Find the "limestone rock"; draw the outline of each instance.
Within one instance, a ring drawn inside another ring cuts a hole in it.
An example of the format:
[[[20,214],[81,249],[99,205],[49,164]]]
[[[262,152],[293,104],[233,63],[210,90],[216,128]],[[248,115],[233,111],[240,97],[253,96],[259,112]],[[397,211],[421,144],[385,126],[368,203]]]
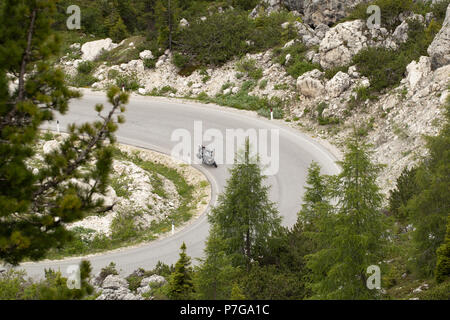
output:
[[[356,20],[339,24],[328,31],[320,44],[319,51],[321,58],[320,65],[326,69],[344,65],[350,63],[353,56],[357,54],[363,48],[367,47],[367,38],[364,33],[365,22],[361,20]]]
[[[346,73],[339,71],[331,80],[327,82],[326,87],[327,92],[330,96],[334,98],[339,96],[340,95],[346,90],[348,89],[351,83],[351,80],[350,76]]]
[[[318,69],[308,72],[301,76],[297,80],[297,88],[298,92],[305,96],[305,97],[314,98],[322,94],[323,94],[325,88],[321,80],[319,79],[322,73]]]
[[[146,50],[142,51],[139,55],[140,59],[144,60],[149,59],[154,59],[154,57],[152,53],[153,52],[149,50]]]
[[[99,40],[85,43],[81,48],[82,55],[82,59],[88,61],[92,61],[96,59],[103,51],[109,51],[117,47],[117,44],[114,44],[112,40],[109,38],[101,40]]]
[[[285,5],[289,8],[296,10],[304,14],[304,21],[308,24],[316,26],[322,23],[327,25],[331,25],[346,16],[348,9],[360,3],[365,0],[336,0],[332,1],[328,0],[284,0]]]
[[[115,275],[108,275],[104,280],[102,284],[102,288],[107,289],[111,289],[115,290],[120,288],[124,288],[128,289],[128,282],[119,276]]]
[[[450,63],[450,4],[447,8],[446,17],[442,28],[436,36],[431,45],[429,46],[428,51],[429,56],[432,58],[432,66],[434,70],[442,66],[446,65]]]
[[[152,286],[150,287],[156,286],[160,286],[166,284],[167,282],[165,278],[161,276],[157,275],[152,275],[152,276],[142,279],[140,287],[141,285],[141,287]]]
[[[415,14],[413,14],[410,16],[402,18],[402,22],[395,30],[393,34],[393,39],[399,43],[405,43],[408,39],[409,26],[408,22],[414,20],[416,20],[422,23],[426,22],[425,21],[425,18],[421,15]]]
[[[420,62],[412,61],[407,67],[407,74],[406,78],[409,85],[411,89],[415,89],[418,84],[431,73],[431,59],[428,57],[422,56],[419,61]]]
[[[181,28],[189,27],[189,22],[184,18],[183,17],[180,21],[180,24],[179,24]]]

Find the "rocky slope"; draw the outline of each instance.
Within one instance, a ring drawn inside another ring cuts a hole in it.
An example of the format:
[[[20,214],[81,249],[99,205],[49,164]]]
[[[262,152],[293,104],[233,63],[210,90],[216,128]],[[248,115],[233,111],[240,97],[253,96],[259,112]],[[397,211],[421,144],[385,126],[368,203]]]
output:
[[[119,216],[134,213],[133,220],[136,228],[146,229],[154,222],[162,221],[180,206],[181,198],[173,181],[155,172],[149,172],[130,161],[119,159],[114,159],[111,177],[112,185],[108,188],[105,196],[93,194],[93,200],[100,198],[104,201],[105,212],[89,215],[84,219],[68,225],[68,230],[81,229],[91,231],[82,235],[89,237],[85,240],[91,240],[97,236],[103,235],[110,237],[113,231],[113,223]],[[177,170],[189,185],[195,186],[194,199],[204,199],[196,204],[194,216],[203,213],[210,199],[210,189],[205,177],[197,170],[188,166],[179,167],[177,163],[168,156],[151,151],[127,146],[117,146],[121,151],[129,155],[138,154],[140,159],[163,165]],[[42,141],[36,148],[40,150],[32,166],[39,167],[42,160],[41,154],[49,153],[58,148],[61,136],[56,136],[54,140]],[[80,183],[78,180],[73,182]]]
[[[167,284],[167,281],[164,277],[157,275],[146,276],[146,272],[140,268],[126,278],[132,277],[138,281],[137,288],[130,288],[130,284],[126,279],[116,273],[116,269],[111,275],[104,271],[100,272],[93,277],[90,282],[93,286],[97,296],[96,300],[154,300],[152,295],[153,291]]]
[[[287,42],[281,52],[285,55],[282,63],[274,57],[274,50],[247,55],[245,59],[254,61],[255,67],[263,69],[263,77],[249,94],[261,97],[278,97],[287,103],[287,119],[290,125],[330,141],[340,147],[355,125],[364,125],[367,130],[367,137],[374,146],[374,160],[387,165],[380,179],[380,183],[385,193],[391,188],[404,166],[413,166],[425,152],[423,135],[435,135],[439,129],[438,121],[441,117],[441,107],[449,93],[450,64],[450,5],[442,28],[428,49],[428,55],[410,63],[400,85],[383,93],[374,101],[368,99],[360,102],[358,108],[351,107],[351,102],[357,98],[357,91],[370,86],[370,80],[361,76],[356,66],[349,66],[348,71],[337,72],[331,79],[327,79],[324,72],[317,70],[308,71],[296,79],[289,75],[285,66],[292,57],[283,51],[301,41],[307,46],[306,59],[310,62],[321,66],[323,70],[349,65],[353,57],[364,48],[373,47],[396,49],[408,40],[408,21],[417,21],[427,27],[431,23],[432,15],[423,16],[410,13],[402,13],[398,18],[401,24],[392,31],[382,28],[368,28],[364,20],[352,20],[329,27],[344,15],[347,9],[362,1],[334,1],[335,8],[328,12],[325,8],[331,1],[267,1],[251,14],[261,14],[265,11],[277,10],[285,5],[298,11],[304,22],[294,21],[293,26],[298,34],[297,39]],[[153,54],[147,50],[141,53],[141,59],[129,61],[125,64],[109,66],[104,62],[95,70],[94,75],[99,81],[92,86],[101,89],[115,83],[110,71],[136,76],[141,85],[138,92],[142,94],[166,94],[172,97],[195,97],[201,94],[233,96],[249,78],[238,71],[239,59],[231,61],[221,67],[195,71],[189,76],[179,76],[179,71],[172,63],[172,53],[168,51],[158,59],[154,68],[145,68],[145,60]],[[118,47],[107,39],[94,44],[74,45],[74,50],[80,50],[83,56],[98,56],[102,51]],[[61,63],[69,74],[76,74],[76,66],[83,60],[71,61],[64,57]],[[340,125],[322,125],[320,118]],[[287,21],[282,28],[288,28]]]

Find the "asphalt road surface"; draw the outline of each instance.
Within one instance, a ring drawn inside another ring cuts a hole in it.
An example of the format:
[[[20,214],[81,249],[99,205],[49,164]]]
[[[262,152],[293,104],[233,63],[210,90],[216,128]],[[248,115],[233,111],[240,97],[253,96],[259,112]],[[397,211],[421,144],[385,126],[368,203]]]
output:
[[[271,185],[271,200],[277,203],[279,211],[283,219],[283,225],[291,226],[295,223],[302,201],[308,166],[314,161],[319,162],[324,174],[337,174],[340,168],[335,164],[336,159],[327,149],[309,137],[283,125],[282,121],[272,121],[261,118],[252,113],[210,105],[139,96],[133,95],[127,107],[125,124],[120,126],[117,136],[120,143],[146,148],[169,154],[178,142],[171,139],[173,132],[178,129],[186,129],[193,134],[195,121],[202,121],[203,130],[217,129],[224,133],[228,129],[279,129],[279,169],[277,174],[267,178],[266,183]],[[88,256],[95,273],[113,261],[122,274],[127,275],[140,267],[151,270],[159,260],[169,264],[175,263],[179,256],[179,249],[183,241],[187,244],[187,252],[194,260],[203,256],[204,244],[209,232],[209,225],[207,219],[208,210],[202,216],[174,235],[150,243],[100,254]],[[71,101],[69,114],[59,118],[61,130],[65,130],[69,123],[90,122],[98,118],[93,107],[98,103],[105,103],[105,110],[109,110],[104,93],[85,91],[82,99]],[[219,165],[218,169],[202,165],[193,165],[204,173],[211,183],[212,189],[211,206],[215,203],[218,194],[224,190],[228,176],[229,165]],[[29,276],[36,278],[44,277],[44,268],[60,269],[64,275],[69,265],[79,264],[81,257],[55,261],[45,261],[37,263],[24,263],[18,268],[26,270]],[[56,122],[44,126],[56,131]],[[198,147],[193,145],[194,153]]]

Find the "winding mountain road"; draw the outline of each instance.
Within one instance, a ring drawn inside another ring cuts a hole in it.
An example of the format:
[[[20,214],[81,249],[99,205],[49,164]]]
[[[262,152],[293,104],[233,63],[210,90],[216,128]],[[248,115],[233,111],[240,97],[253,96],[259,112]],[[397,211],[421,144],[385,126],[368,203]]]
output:
[[[279,146],[280,166],[278,174],[268,177],[266,183],[271,185],[271,200],[277,203],[284,225],[291,226],[295,223],[301,203],[308,167],[312,161],[319,162],[324,174],[335,174],[339,172],[335,157],[324,147],[312,139],[286,126],[280,121],[271,121],[258,117],[252,113],[210,105],[133,95],[127,107],[125,124],[120,126],[117,136],[120,143],[146,148],[169,154],[177,142],[170,141],[174,130],[183,128],[193,132],[195,121],[203,121],[203,130],[213,128],[225,133],[225,129],[279,129],[280,142]],[[202,257],[204,246],[209,230],[207,212],[174,235],[150,243],[100,254],[88,256],[95,273],[113,260],[124,275],[132,272],[138,268],[152,269],[159,260],[169,264],[175,263],[179,256],[179,249],[183,241],[187,244],[187,253],[193,258]],[[105,103],[105,110],[109,109],[104,93],[85,91],[82,99],[72,101],[69,114],[58,118],[63,131],[69,123],[89,122],[98,119],[93,107],[98,103]],[[68,266],[78,264],[81,258],[70,258],[60,261],[45,261],[37,263],[23,263],[19,267],[27,272],[30,277],[37,278],[43,277],[45,268],[59,269],[65,274]],[[229,166],[221,165],[217,169],[199,165],[193,165],[208,177],[212,186],[212,195],[211,206],[215,203],[218,194],[223,191],[228,175]],[[57,126],[53,123],[47,126],[54,130]]]

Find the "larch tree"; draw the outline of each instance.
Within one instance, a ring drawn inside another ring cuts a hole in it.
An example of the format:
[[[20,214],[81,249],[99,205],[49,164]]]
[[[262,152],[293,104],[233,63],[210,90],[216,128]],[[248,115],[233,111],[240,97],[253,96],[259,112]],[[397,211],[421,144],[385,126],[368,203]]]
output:
[[[372,265],[378,265],[387,251],[387,225],[382,210],[382,196],[376,181],[381,166],[371,163],[369,147],[356,134],[347,141],[347,151],[341,163],[342,173],[329,180],[332,199],[333,209],[326,210],[314,220],[316,230],[312,233],[315,244],[315,252],[307,256],[307,265],[311,272],[311,287],[314,298],[323,299],[371,299],[380,297],[380,293],[377,289],[371,290],[367,287],[367,268]]]
[[[232,256],[234,266],[245,266],[248,270],[252,261],[256,260],[268,250],[270,236],[280,230],[281,220],[275,205],[269,198],[269,187],[263,184],[265,178],[262,173],[259,159],[251,159],[249,139],[247,139],[245,149],[237,155],[236,162],[230,171],[231,176],[227,182],[224,193],[219,196],[217,205],[212,211],[209,220],[221,239],[226,242],[226,254]]]
[[[231,259],[225,252],[225,243],[217,234],[217,232],[212,229],[206,244],[205,253],[205,259],[200,260],[201,264],[196,271],[195,274],[194,280],[196,296],[199,300],[228,300],[231,296],[234,281],[238,278],[241,271],[240,267],[233,267]]]
[[[181,247],[180,257],[175,266],[174,272],[172,273],[169,281],[168,290],[168,295],[170,299],[175,300],[187,300],[191,298],[194,292],[194,287],[192,278],[193,274],[193,270],[191,264],[191,259],[186,253],[186,246],[184,242]]]
[[[122,94],[118,88],[111,88],[107,95],[112,107],[105,115],[103,105],[94,106],[100,120],[82,125],[69,125],[68,135],[53,152],[45,155],[42,167],[33,168],[32,161],[36,153],[35,146],[40,138],[39,127],[47,121],[54,120],[55,113],[66,114],[70,99],[80,97],[79,93],[68,88],[62,71],[53,67],[48,59],[59,52],[59,38],[51,31],[52,21],[55,11],[55,1],[33,0],[5,0],[0,15],[0,117],[0,261],[15,265],[25,258],[36,260],[44,256],[50,248],[60,247],[71,237],[64,225],[83,218],[87,211],[102,209],[102,200],[94,200],[94,194],[105,194],[112,164],[112,153],[111,144],[115,142],[114,132],[124,120],[122,113],[128,100],[128,95]]]

